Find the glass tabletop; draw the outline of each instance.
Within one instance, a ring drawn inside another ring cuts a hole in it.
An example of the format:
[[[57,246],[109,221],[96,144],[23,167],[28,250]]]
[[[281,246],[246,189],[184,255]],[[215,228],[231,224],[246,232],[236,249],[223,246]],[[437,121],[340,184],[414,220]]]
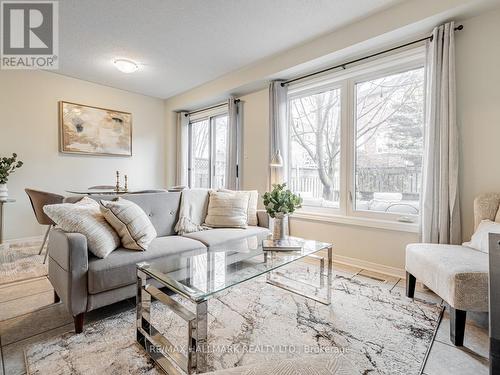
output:
[[[302,249],[293,251],[264,251],[262,247],[263,237],[255,236],[239,240],[229,241],[217,246],[211,246],[210,250],[202,249],[179,253],[163,259],[136,264],[138,269],[175,292],[195,302],[200,302],[206,300],[214,294],[238,284],[256,277],[297,260],[332,246],[331,244],[291,237],[288,238],[303,242]]]

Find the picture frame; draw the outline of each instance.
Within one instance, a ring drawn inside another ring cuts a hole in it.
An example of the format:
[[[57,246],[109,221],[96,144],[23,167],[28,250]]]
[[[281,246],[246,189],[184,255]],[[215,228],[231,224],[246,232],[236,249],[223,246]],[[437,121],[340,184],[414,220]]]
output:
[[[132,156],[132,114],[128,112],[64,101],[59,101],[59,149],[60,153],[87,155],[104,156],[121,156],[128,157]]]

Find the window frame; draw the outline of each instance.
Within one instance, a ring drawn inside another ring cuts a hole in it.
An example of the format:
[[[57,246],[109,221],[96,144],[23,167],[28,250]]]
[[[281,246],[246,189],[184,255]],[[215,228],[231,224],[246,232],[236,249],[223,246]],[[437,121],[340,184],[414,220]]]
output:
[[[412,215],[359,210],[355,210],[355,204],[356,130],[356,84],[390,75],[425,67],[425,48],[421,46],[355,66],[347,70],[340,71],[303,81],[290,86],[287,100],[289,105],[291,99],[315,94],[333,89],[340,88],[341,103],[340,128],[341,135],[340,154],[340,191],[339,208],[305,206],[297,211],[296,216],[308,219],[318,219],[324,221],[336,221],[349,224],[377,227],[387,229],[397,229],[417,233],[421,215]],[[403,216],[410,216],[414,221],[410,223],[400,221]],[[287,145],[290,156],[291,145]],[[290,113],[288,126],[290,126],[291,113]],[[292,168],[289,162],[287,168]],[[288,140],[291,138],[289,130]]]
[[[303,212],[328,213],[341,214],[343,213],[342,204],[343,181],[345,178],[344,174],[345,172],[342,161],[342,153],[343,131],[342,127],[344,111],[343,106],[345,101],[342,96],[343,88],[341,83],[333,85],[323,85],[295,92],[288,96],[287,103],[290,109],[290,102],[291,100],[313,95],[320,94],[327,91],[340,90],[340,130],[341,148],[339,164],[340,165],[339,172],[339,208],[335,208],[319,206],[306,206],[307,210],[302,209]],[[286,164],[287,172],[287,176],[291,176],[292,164],[290,161],[291,154],[291,143],[292,133],[288,128],[287,135],[287,144],[289,159]],[[291,118],[291,109],[288,112],[288,126],[290,126]]]
[[[229,116],[227,105],[213,110],[200,112],[195,115],[190,116],[189,120],[188,129],[188,186],[193,189],[193,151],[192,147],[193,127],[193,123],[204,121],[208,121],[208,137],[209,151],[208,155],[209,167],[208,166],[209,171],[208,175],[209,189],[213,189],[213,183],[215,175],[216,146],[214,141],[216,138],[216,119],[225,116]],[[230,140],[226,140],[227,143]]]

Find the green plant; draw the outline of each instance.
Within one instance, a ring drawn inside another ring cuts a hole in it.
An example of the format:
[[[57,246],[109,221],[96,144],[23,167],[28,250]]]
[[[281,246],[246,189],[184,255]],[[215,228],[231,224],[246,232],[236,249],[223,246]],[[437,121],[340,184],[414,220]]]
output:
[[[296,209],[301,207],[302,201],[301,197],[293,193],[288,189],[286,189],[286,183],[281,184],[272,184],[273,188],[271,192],[266,192],[263,196],[263,202],[266,208],[267,213],[273,218],[278,217],[282,217],[285,215],[293,213]]]
[[[12,157],[2,157],[0,160],[0,184],[5,184],[8,182],[8,178],[10,174],[14,173],[15,170],[21,167],[22,167],[23,163],[22,161],[18,161],[17,158],[17,154],[13,152]]]

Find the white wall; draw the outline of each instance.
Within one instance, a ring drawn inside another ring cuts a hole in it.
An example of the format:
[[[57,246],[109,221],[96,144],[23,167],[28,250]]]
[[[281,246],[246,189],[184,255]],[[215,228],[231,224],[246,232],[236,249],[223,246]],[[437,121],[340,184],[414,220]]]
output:
[[[65,194],[65,188],[84,188],[99,184],[114,184],[115,180],[114,174],[116,170],[129,175],[129,187],[164,187],[165,154],[164,105],[163,100],[135,94],[47,72],[35,71],[0,71],[0,156],[9,155],[15,151],[24,163],[23,167],[10,177],[8,184],[10,197],[18,199],[16,203],[5,205],[5,237],[9,239],[33,236],[41,234],[43,230],[36,222],[24,188],[28,187]],[[62,154],[58,150],[58,103],[61,100],[131,112],[133,124],[133,157],[86,156]]]
[[[496,9],[464,20],[465,29],[456,35],[457,63],[457,112],[462,135],[461,140],[462,159],[461,178],[462,213],[464,224],[464,238],[469,238],[472,230],[472,198],[479,193],[489,191],[500,191],[500,150],[498,143],[500,132],[500,74],[498,70],[498,61],[500,61],[500,44],[497,39],[500,34],[500,10]],[[404,250],[407,243],[418,242],[418,234],[327,222],[312,221],[296,218],[291,220],[292,234],[309,238],[335,243],[335,254],[385,266],[387,272],[392,270],[396,273],[404,268]],[[243,185],[245,189],[258,189],[261,193],[267,189],[269,116],[268,109],[268,93],[266,88],[240,97],[243,102],[244,114],[244,154]],[[237,85],[240,81],[248,78],[248,71],[243,71],[239,77],[236,73],[170,99],[166,101],[167,121],[167,142],[173,145],[175,135],[173,110],[189,107],[194,103],[219,100],[220,96],[230,91],[231,83]],[[175,166],[175,162],[167,164],[167,182],[173,181],[172,172]],[[359,30],[355,38],[359,38],[363,31]],[[235,86],[232,93],[238,92],[239,88]],[[175,155],[173,150],[171,161],[175,160]],[[435,24],[443,21],[435,19]],[[306,45],[302,49],[311,50]],[[257,68],[253,68],[254,78]],[[370,24],[377,23],[371,19]],[[283,59],[287,61],[287,54]]]
[[[457,35],[456,46],[457,106],[457,113],[461,134],[461,151],[460,190],[462,206],[463,238],[468,240],[473,231],[473,198],[479,194],[487,192],[500,192],[500,54],[500,9],[477,17],[472,18],[463,22],[464,30]]]
[[[486,7],[490,7],[498,0],[406,0],[389,8],[317,38],[233,72],[166,100],[167,152],[167,185],[175,184],[175,118],[173,111],[194,109],[224,101],[231,94],[237,95],[259,90],[267,86],[268,79],[277,78],[285,78],[290,74],[294,75],[338,63],[343,62],[346,58],[377,51],[384,46],[392,46],[396,43],[409,41],[429,34],[432,27],[446,20],[455,19],[480,12]]]
[[[243,166],[242,189],[256,189],[260,192],[265,192],[268,188],[268,175],[269,145],[269,106],[268,91],[266,89],[240,97],[243,110]]]

